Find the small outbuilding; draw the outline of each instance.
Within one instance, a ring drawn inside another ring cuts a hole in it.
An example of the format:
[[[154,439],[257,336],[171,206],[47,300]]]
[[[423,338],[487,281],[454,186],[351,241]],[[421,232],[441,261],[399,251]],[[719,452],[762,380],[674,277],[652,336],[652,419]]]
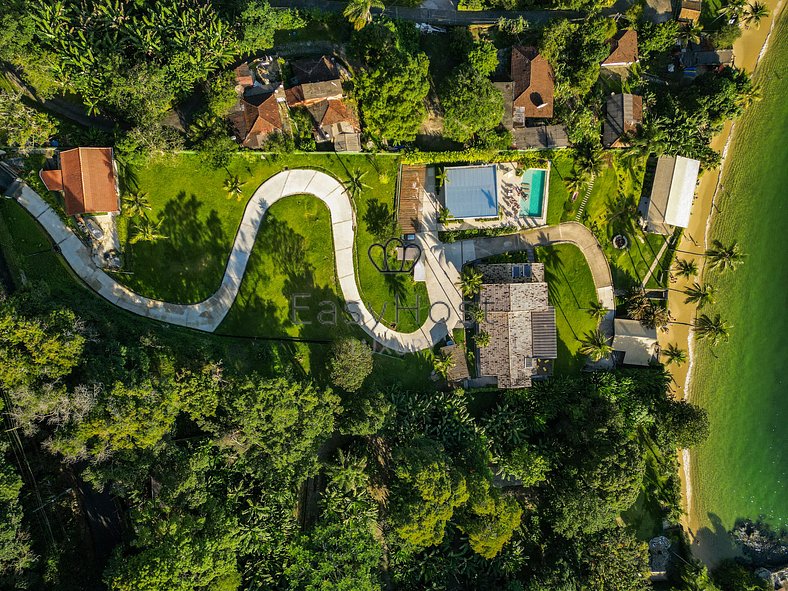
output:
[[[666,235],[670,235],[675,227],[687,228],[700,168],[700,161],[680,156],[662,156],[658,159],[650,196],[641,202],[639,210],[644,228],[648,232]]]
[[[626,319],[614,319],[614,333],[613,345],[614,355],[621,364],[626,365],[649,366],[651,362],[657,359],[659,349],[658,346],[656,329],[645,328],[639,321]]]
[[[113,213],[119,211],[119,202],[117,181],[112,148],[96,147],[81,147],[59,152],[59,168],[52,170],[41,170],[39,175],[48,190],[63,193],[65,213],[70,216],[88,213]]]
[[[512,133],[516,149],[552,149],[569,147],[570,143],[566,128],[562,125],[540,125],[533,127],[515,128]]]
[[[681,22],[698,22],[701,16],[702,4],[701,0],[682,0],[680,4],[679,12],[677,20]]]
[[[445,167],[444,172],[443,193],[445,206],[453,218],[461,219],[466,218],[496,218],[498,214],[498,205],[497,174],[495,165],[477,165],[475,166]]]
[[[616,148],[627,147],[626,135],[635,132],[642,123],[643,112],[642,97],[634,94],[622,93],[609,95],[606,102],[605,117],[603,125],[603,145],[607,148]]]

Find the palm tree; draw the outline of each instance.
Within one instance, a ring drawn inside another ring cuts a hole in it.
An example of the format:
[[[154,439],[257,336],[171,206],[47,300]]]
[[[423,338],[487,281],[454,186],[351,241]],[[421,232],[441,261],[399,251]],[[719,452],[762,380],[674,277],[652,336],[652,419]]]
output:
[[[123,213],[128,217],[144,217],[147,211],[151,210],[151,205],[147,193],[136,191],[129,193],[123,197]]]
[[[587,176],[595,176],[601,169],[602,163],[601,159],[602,155],[601,149],[597,146],[588,142],[577,147],[575,164],[578,171]]]
[[[721,271],[731,270],[742,264],[745,256],[737,242],[733,241],[729,246],[725,246],[718,240],[712,241],[712,248],[706,250],[705,255],[707,257],[710,268]]]
[[[350,174],[347,182],[351,196],[355,197],[366,188],[370,187],[362,181],[366,175],[368,171],[363,171],[359,168],[355,168]]]
[[[759,102],[763,97],[761,88],[758,84],[750,82],[751,83],[739,91],[736,101],[738,105],[745,109],[751,107],[755,102]]]
[[[716,314],[713,318],[705,314],[703,314],[696,318],[693,324],[693,331],[699,340],[705,340],[714,345],[728,340],[730,330],[732,326],[721,320],[720,314]]]
[[[326,471],[332,482],[345,492],[353,492],[362,489],[366,486],[368,478],[366,473],[367,463],[367,459],[363,457],[359,457],[349,454],[345,454],[341,448],[338,452],[338,464],[329,466]]]
[[[474,340],[477,347],[482,348],[489,346],[491,338],[489,332],[481,331],[475,335]]]
[[[134,226],[135,232],[130,241],[131,245],[140,242],[155,242],[159,240],[168,238],[164,235],[159,233],[163,220],[159,220],[159,222],[153,222],[148,217],[144,217]]]
[[[756,0],[756,2],[748,3],[743,12],[742,21],[746,29],[748,29],[752,26],[759,30],[761,20],[767,18],[769,15],[769,10],[765,4]]]
[[[627,310],[630,317],[636,320],[641,320],[648,311],[651,304],[647,297],[643,288],[638,286],[629,290],[627,297]]]
[[[680,366],[687,361],[687,354],[685,350],[681,349],[675,344],[669,344],[667,348],[662,351],[662,355],[665,357],[667,366],[674,363],[678,366]]]
[[[384,9],[386,7],[381,0],[349,0],[349,1],[343,12],[343,14],[353,26],[355,30],[361,30],[372,21],[372,16],[371,12],[372,8]]]
[[[681,35],[687,43],[692,42],[696,44],[700,43],[701,36],[703,29],[698,23],[691,21],[685,24],[681,31]]]
[[[652,152],[658,155],[662,154],[665,150],[667,138],[662,126],[665,120],[659,118],[647,120],[639,131],[633,134],[626,134],[626,141],[629,145],[625,152],[625,156],[632,158],[648,157]]]
[[[591,301],[589,305],[588,312],[590,316],[599,322],[603,320],[606,316],[609,310],[599,301]]]
[[[470,265],[463,268],[461,275],[461,290],[463,295],[467,298],[472,298],[480,292],[483,278],[482,273]]]
[[[593,362],[597,362],[610,356],[613,350],[612,346],[608,342],[609,340],[607,335],[599,329],[585,333],[579,349],[580,353],[589,357]]]
[[[565,181],[567,188],[570,193],[578,192],[579,193],[583,187],[588,183],[588,175],[584,171],[574,168],[570,176],[567,177]]]
[[[434,355],[432,360],[433,366],[433,370],[439,375],[447,380],[449,371],[455,366],[453,359],[447,355],[439,354],[441,355]]]
[[[639,320],[642,326],[649,329],[658,329],[666,331],[671,319],[670,313],[666,307],[649,302],[649,304]]]
[[[698,269],[696,261],[687,259],[676,259],[676,272],[677,276],[681,277],[690,278],[698,275]]]
[[[726,16],[730,18],[740,18],[744,11],[746,3],[745,0],[730,0],[726,5],[719,9],[718,14],[722,16]]]
[[[713,303],[714,299],[714,287],[709,285],[702,285],[696,281],[694,284],[683,291],[686,296],[685,303],[690,304],[690,303],[695,304],[699,310],[707,303]]]
[[[242,199],[243,187],[246,183],[245,182],[241,182],[238,175],[230,176],[225,180],[224,186],[228,194],[228,198],[236,197],[239,202]]]

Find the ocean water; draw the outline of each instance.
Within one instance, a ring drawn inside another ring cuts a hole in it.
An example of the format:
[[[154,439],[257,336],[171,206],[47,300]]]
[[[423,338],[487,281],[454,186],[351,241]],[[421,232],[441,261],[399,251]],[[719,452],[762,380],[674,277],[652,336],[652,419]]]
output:
[[[730,341],[713,349],[702,343],[697,344],[696,370],[692,381],[692,400],[708,409],[712,428],[709,440],[692,452],[692,505],[699,526],[695,532],[695,555],[711,563],[736,552],[727,534],[738,518],[763,519],[776,529],[788,526],[788,141],[788,19],[784,12],[772,35],[770,48],[758,68],[757,80],[762,88],[763,100],[752,107],[737,124],[731,146],[718,203],[720,212],[714,218],[710,236],[726,243],[737,239],[747,256],[744,265],[731,273],[708,272],[703,279],[717,288],[716,303],[709,308],[733,325]]]

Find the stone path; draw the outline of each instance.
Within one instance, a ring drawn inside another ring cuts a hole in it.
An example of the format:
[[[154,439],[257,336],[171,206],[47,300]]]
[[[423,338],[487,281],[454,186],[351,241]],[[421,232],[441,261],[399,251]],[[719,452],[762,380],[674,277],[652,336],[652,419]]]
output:
[[[444,338],[462,319],[459,279],[463,264],[479,258],[510,251],[532,249],[534,244],[572,243],[579,247],[588,261],[600,301],[611,310],[615,307],[610,268],[600,246],[593,235],[585,226],[573,222],[525,231],[516,235],[470,240],[449,244],[439,243],[437,231],[437,207],[424,207],[424,230],[415,237],[422,248],[426,273],[425,282],[431,305],[430,314],[419,329],[411,333],[398,332],[380,323],[364,304],[359,291],[355,270],[355,217],[350,197],[341,182],[327,174],[316,170],[298,169],[279,172],[259,186],[247,204],[220,286],[212,296],[197,304],[173,304],[141,296],[118,282],[94,264],[88,248],[63,222],[56,212],[33,190],[23,183],[14,197],[47,231],[74,272],[92,289],[111,303],[139,315],[164,322],[213,333],[228,313],[237,295],[262,220],[269,207],[284,197],[301,194],[312,194],[325,203],[330,211],[338,281],[349,312],[366,333],[381,345],[399,353],[414,352],[430,348]]]

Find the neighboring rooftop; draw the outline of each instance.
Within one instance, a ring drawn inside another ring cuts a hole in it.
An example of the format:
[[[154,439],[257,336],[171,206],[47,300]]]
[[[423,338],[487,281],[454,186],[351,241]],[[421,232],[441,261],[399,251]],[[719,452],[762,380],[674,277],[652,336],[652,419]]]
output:
[[[701,0],[682,0],[681,3],[678,18],[679,21],[688,21],[697,22],[701,16],[702,6]]]
[[[94,213],[115,212],[119,211],[118,195],[112,148],[81,147],[60,152],[59,157],[60,168],[56,170],[41,170],[40,177],[49,190],[63,192],[66,215],[76,215],[86,213]]]
[[[732,65],[734,60],[733,50],[728,49],[726,50],[688,50],[681,54],[681,63],[686,68],[702,66],[707,68],[728,65]]]
[[[318,58],[307,58],[295,60],[289,62],[293,77],[298,84],[316,83],[321,82],[336,80],[340,78],[339,70],[333,58],[324,55]]]
[[[307,106],[320,101],[342,98],[343,93],[339,69],[333,59],[327,56],[321,56],[321,58],[296,60],[290,62],[294,85],[286,90],[286,99],[289,106]]]
[[[700,166],[700,161],[679,156],[662,156],[658,159],[650,196],[640,204],[640,214],[644,218],[646,230],[653,233],[668,235],[672,232],[672,226],[686,228],[688,224]]]
[[[618,32],[610,41],[611,51],[607,58],[600,64],[605,67],[616,67],[629,66],[638,61],[637,32],[633,29],[628,29]]]
[[[535,47],[513,46],[511,60],[511,76],[513,83],[513,125],[518,126],[523,126],[527,118],[549,118],[553,117],[554,81],[554,73],[552,67],[544,57],[540,55]]]
[[[548,284],[538,279],[544,276],[543,264],[533,263],[528,265],[530,279],[517,282],[511,282],[515,274],[513,267],[523,268],[523,264],[497,264],[480,266],[484,277],[510,281],[498,283],[483,283],[480,294],[480,305],[485,312],[485,317],[478,329],[490,335],[490,345],[478,349],[479,372],[481,376],[492,376],[497,378],[498,388],[511,388],[530,387],[534,377],[549,375],[551,368],[551,360],[557,358],[557,340],[554,308],[548,306]]]
[[[628,365],[648,366],[651,361],[655,360],[658,352],[657,337],[656,329],[650,329],[643,327],[639,321],[626,319],[614,319],[614,328],[613,351],[617,353],[621,363]]]
[[[455,344],[446,346],[440,349],[441,353],[451,359],[452,363],[447,376],[447,381],[451,383],[457,383],[470,378],[467,362],[465,355],[465,349],[460,345]]]
[[[336,151],[361,151],[361,130],[359,121],[351,105],[342,99],[321,100],[309,106],[308,109],[317,125],[317,141],[331,141]]]
[[[613,94],[607,98],[606,104],[605,119],[603,126],[603,145],[608,148],[628,147],[628,143],[622,139],[624,135],[635,131],[642,122],[643,109],[641,96],[630,94]]]
[[[475,166],[449,167],[444,168],[445,179],[443,185],[444,204],[453,218],[481,218],[498,216],[497,177],[495,164]]]
[[[547,149],[568,147],[570,144],[566,128],[562,125],[540,125],[535,127],[517,128],[513,129],[513,137],[516,149]]]
[[[397,213],[398,223],[404,235],[415,234],[421,230],[422,203],[427,179],[427,167],[423,165],[401,165],[398,182]]]
[[[238,138],[243,146],[250,148],[259,148],[263,146],[268,136],[275,132],[283,130],[283,122],[278,102],[275,93],[268,93],[249,96],[241,100],[238,107],[229,117]]]

